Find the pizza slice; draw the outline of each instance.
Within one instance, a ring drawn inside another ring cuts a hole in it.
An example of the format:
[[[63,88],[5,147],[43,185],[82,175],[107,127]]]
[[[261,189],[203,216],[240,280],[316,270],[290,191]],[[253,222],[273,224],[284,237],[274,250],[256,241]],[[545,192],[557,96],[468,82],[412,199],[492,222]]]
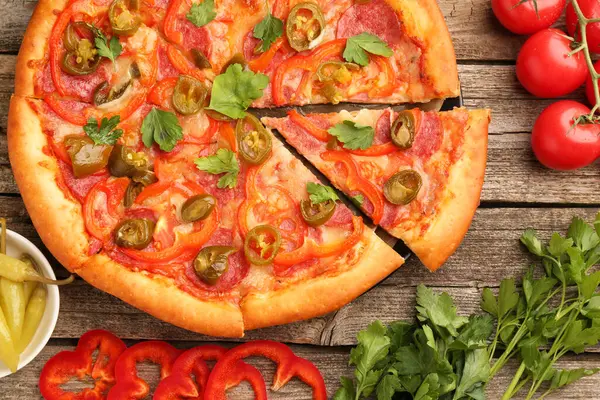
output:
[[[405,243],[432,272],[438,269],[457,248],[467,231],[479,202],[486,164],[488,126],[490,118],[489,110],[468,111],[462,107],[446,112],[425,112],[417,108],[398,112],[389,109],[303,115],[292,109],[285,118],[262,118],[265,125],[280,132],[291,145],[352,199],[374,222]]]
[[[44,243],[63,265],[97,287],[165,321],[201,333],[218,336],[240,337],[245,330],[297,321],[323,315],[351,301],[403,264],[403,259],[336,198],[334,190],[320,184],[314,175],[250,114],[236,122],[215,120],[201,110],[185,115],[174,111],[175,92],[171,88],[162,108],[153,103],[144,103],[124,121],[105,117],[81,126],[64,119],[46,101],[13,96],[9,118],[9,154],[24,202]],[[64,106],[76,109],[84,106],[72,101]]]
[[[251,0],[242,2],[212,1],[57,0],[41,0],[38,5],[27,30],[17,61],[15,95],[81,101],[101,107],[107,100],[130,96],[140,99],[167,77],[180,74],[190,75],[209,84],[234,64],[268,77],[269,83],[264,96],[254,102],[255,107],[347,102],[364,103],[385,103],[426,102],[430,100],[458,96],[459,88],[456,61],[449,33],[435,0],[324,0],[304,2],[284,0]]]

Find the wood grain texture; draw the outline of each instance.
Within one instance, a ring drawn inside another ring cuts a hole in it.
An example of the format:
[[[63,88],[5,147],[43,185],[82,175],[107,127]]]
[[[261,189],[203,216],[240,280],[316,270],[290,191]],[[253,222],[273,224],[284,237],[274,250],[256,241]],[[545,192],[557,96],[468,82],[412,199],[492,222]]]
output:
[[[64,350],[71,350],[74,346],[58,345],[49,345],[43,351],[29,366],[13,375],[0,380],[0,392],[3,400],[36,400],[41,399],[38,387],[39,374],[42,367],[49,358],[58,352]],[[322,372],[330,398],[339,386],[339,376],[351,376],[353,370],[348,366],[349,348],[345,347],[328,348],[326,352],[319,348],[306,346],[291,346],[297,355],[311,360]],[[585,378],[574,385],[545,398],[549,400],[587,399],[597,399],[598,387],[600,383],[600,374]],[[309,388],[295,378],[277,392],[269,391],[269,399],[278,400],[309,400],[313,398]],[[487,391],[488,398],[492,400],[499,399],[512,378],[516,368],[515,364],[510,364],[502,370],[488,386]],[[567,355],[557,363],[557,368],[594,368],[600,364],[600,354],[586,354],[578,356]],[[261,370],[268,388],[276,366],[264,358],[252,358],[247,361]],[[147,379],[151,387],[156,387],[158,377],[150,378],[157,375],[155,366],[148,364],[138,364],[138,372],[141,377]],[[244,384],[227,392],[229,400],[245,400],[253,398],[249,385]],[[74,382],[67,385],[66,389],[76,390],[84,385]],[[193,347],[196,343],[178,343],[177,347],[184,349]]]

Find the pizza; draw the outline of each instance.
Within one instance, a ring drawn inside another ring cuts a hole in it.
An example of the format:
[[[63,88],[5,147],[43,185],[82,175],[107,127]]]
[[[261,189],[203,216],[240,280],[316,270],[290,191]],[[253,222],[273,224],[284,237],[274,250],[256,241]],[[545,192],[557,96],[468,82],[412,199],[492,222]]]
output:
[[[345,192],[373,221],[395,237],[401,239],[420,259],[426,267],[433,271],[437,270],[458,247],[467,231],[478,205],[485,171],[487,151],[487,135],[490,116],[489,110],[469,111],[461,107],[447,112],[423,111],[417,108],[398,112],[389,109],[303,115],[292,109],[285,118],[263,118],[264,125],[278,130],[289,143],[337,187]]]
[[[459,87],[453,48],[441,14],[434,0],[259,1],[255,0],[43,0],[38,3],[19,53],[8,127],[9,156],[22,197],[40,237],[59,262],[91,284],[167,322],[197,332],[216,336],[239,337],[247,330],[302,320],[329,313],[354,299],[401,266],[404,260],[375,233],[372,225],[345,205],[344,196],[316,177],[305,164],[322,150],[309,151],[310,131],[291,136],[282,125],[280,131],[307,159],[294,155],[249,108],[344,102],[379,103],[425,102],[458,95]],[[401,220],[380,221],[365,202],[361,205],[374,221],[410,243],[409,233],[436,252],[443,247],[442,237],[413,233],[438,223],[446,228],[455,215],[462,225],[448,239],[451,253],[468,225],[480,188],[478,174],[485,156],[485,112],[457,110],[446,117],[429,114],[421,118],[444,121],[415,133],[415,147],[430,149],[426,155],[402,148],[394,162],[400,168],[416,164],[425,183]],[[387,113],[390,123],[398,117],[393,111],[362,111],[347,118],[378,118]],[[339,115],[306,116],[311,125],[334,121]],[[391,156],[368,158],[376,165],[392,165]],[[469,186],[469,202],[458,191],[460,184]],[[267,125],[279,128],[286,120],[267,119]],[[434,266],[413,243],[413,248],[430,268]],[[371,185],[379,186],[381,178],[373,175]],[[463,173],[472,160],[472,175]],[[424,216],[415,211],[416,205],[426,211]],[[326,164],[313,163],[326,172]],[[348,188],[331,178],[343,191]]]

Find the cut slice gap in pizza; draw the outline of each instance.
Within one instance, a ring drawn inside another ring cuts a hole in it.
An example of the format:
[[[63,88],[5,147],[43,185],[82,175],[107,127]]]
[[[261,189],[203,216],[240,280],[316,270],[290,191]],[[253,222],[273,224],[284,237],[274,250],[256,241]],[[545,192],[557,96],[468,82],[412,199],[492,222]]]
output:
[[[468,110],[460,108],[445,112],[426,112],[416,109],[397,112],[389,109],[304,115],[293,109],[285,118],[263,118],[262,122],[269,128],[277,130],[293,147],[368,214],[374,222],[405,243],[421,260],[426,267],[433,271],[437,270],[458,247],[466,233],[479,203],[485,170],[487,153],[487,137],[490,114],[489,110]]]

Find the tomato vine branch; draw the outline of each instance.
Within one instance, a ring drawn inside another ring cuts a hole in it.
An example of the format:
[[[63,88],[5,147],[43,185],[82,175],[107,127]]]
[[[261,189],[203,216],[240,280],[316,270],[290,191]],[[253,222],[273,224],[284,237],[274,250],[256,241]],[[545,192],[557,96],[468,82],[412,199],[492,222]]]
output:
[[[587,40],[587,25],[590,23],[600,22],[600,18],[589,19],[585,17],[579,5],[577,0],[570,0],[578,19],[581,40],[579,45],[576,50],[583,52],[586,62],[592,81],[595,98],[596,102],[589,115],[580,117],[577,119],[576,123],[580,123],[585,121],[590,122],[595,122],[596,119],[595,114],[600,107],[600,92],[598,83],[600,78],[600,74],[595,70],[591,56]]]

